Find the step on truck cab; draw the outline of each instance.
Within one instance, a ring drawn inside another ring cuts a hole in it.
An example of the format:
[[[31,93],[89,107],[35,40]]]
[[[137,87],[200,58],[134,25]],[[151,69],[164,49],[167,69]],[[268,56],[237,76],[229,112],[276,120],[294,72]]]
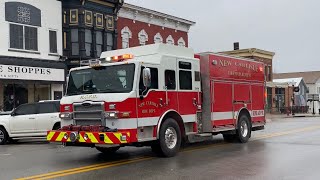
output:
[[[216,54],[194,54],[193,50],[189,48],[163,44],[156,44],[137,47],[103,52],[99,60],[82,61],[86,66],[70,69],[66,94],[61,100],[61,129],[48,131],[47,140],[53,142],[60,142],[67,146],[82,146],[95,147],[103,153],[111,153],[124,146],[151,146],[153,151],[160,155],[168,157],[176,155],[181,145],[182,141],[187,140],[191,142],[221,133],[227,141],[237,140],[244,143],[250,138],[252,130],[262,129],[265,125],[264,108],[264,79],[263,64],[255,61]]]

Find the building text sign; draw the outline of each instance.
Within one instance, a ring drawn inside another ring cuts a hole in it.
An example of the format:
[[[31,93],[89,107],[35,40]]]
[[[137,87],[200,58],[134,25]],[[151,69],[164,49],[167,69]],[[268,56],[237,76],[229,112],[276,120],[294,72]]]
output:
[[[50,81],[65,81],[65,73],[64,69],[45,68],[41,67],[18,66],[14,65],[4,65],[0,64],[0,79],[8,79],[29,80]]]
[[[5,5],[5,17],[6,21],[13,22],[17,23],[30,25],[37,26],[41,26],[41,10],[29,4],[27,4],[19,2],[6,2]]]

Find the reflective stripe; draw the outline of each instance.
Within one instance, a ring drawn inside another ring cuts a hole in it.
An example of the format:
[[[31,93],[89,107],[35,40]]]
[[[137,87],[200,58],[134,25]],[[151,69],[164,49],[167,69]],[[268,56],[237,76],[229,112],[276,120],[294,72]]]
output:
[[[82,142],[86,142],[84,138],[85,132],[82,136],[82,134],[79,134],[79,140],[77,141],[84,143]]]
[[[130,132],[99,132],[101,133],[95,132],[80,132],[79,134],[79,138],[77,142],[81,143],[85,143],[92,144],[92,143],[97,144],[116,144],[129,143],[130,141]],[[51,131],[47,132],[47,139],[48,141],[57,142],[71,142],[70,138],[67,140],[64,139],[64,134],[68,133],[67,134],[69,135],[71,131]],[[104,140],[102,141],[100,141],[100,135],[104,135]],[[85,141],[84,137],[86,133],[88,135],[88,139],[86,140]],[[126,140],[121,140],[121,138],[122,136],[126,136]]]
[[[99,142],[93,134],[94,133],[87,133],[88,136],[92,143],[98,143]]]
[[[182,118],[184,123],[192,122],[196,122],[196,114],[192,114],[190,115],[181,115]]]
[[[55,133],[56,132],[51,132],[53,131],[49,132],[47,136],[47,140],[50,141],[54,135]]]
[[[232,111],[228,111],[226,112],[211,112],[211,119],[214,120],[226,120],[233,119],[237,118],[238,114],[238,112],[234,112],[234,116],[236,117],[233,117],[233,113]],[[264,110],[251,110],[253,111],[249,111],[249,112],[252,118],[253,117],[264,117]]]
[[[113,143],[107,135],[105,135],[104,138],[104,143],[108,144],[112,144]],[[102,132],[101,134],[103,134]]]
[[[56,141],[61,141],[64,136],[65,133],[61,132],[57,138],[56,137]],[[68,139],[69,139],[69,138],[68,137]]]
[[[114,134],[121,143],[127,143],[126,139],[125,141],[123,141],[121,139],[122,134],[120,133],[116,133]]]

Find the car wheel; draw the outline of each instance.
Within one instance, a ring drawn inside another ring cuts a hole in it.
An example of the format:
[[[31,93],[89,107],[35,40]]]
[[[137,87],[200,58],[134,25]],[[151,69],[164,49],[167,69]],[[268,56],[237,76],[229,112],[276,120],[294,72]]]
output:
[[[114,153],[121,148],[120,147],[120,146],[116,147],[111,147],[107,148],[103,147],[96,147],[96,149],[104,154],[110,154]]]
[[[2,127],[0,127],[0,145],[2,145],[6,144],[9,138],[7,131]]]

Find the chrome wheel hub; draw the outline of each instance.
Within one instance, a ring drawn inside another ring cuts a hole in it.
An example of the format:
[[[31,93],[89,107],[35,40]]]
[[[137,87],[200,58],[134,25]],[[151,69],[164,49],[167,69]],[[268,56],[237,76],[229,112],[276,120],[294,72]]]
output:
[[[246,137],[248,134],[248,130],[249,132],[248,127],[247,123],[244,121],[242,121],[240,126],[240,130],[242,137]]]
[[[5,136],[3,131],[0,131],[0,142],[2,142],[3,141]]]
[[[171,127],[169,127],[165,132],[165,141],[166,145],[169,149],[173,149],[176,146],[177,142],[177,133],[175,129]]]

